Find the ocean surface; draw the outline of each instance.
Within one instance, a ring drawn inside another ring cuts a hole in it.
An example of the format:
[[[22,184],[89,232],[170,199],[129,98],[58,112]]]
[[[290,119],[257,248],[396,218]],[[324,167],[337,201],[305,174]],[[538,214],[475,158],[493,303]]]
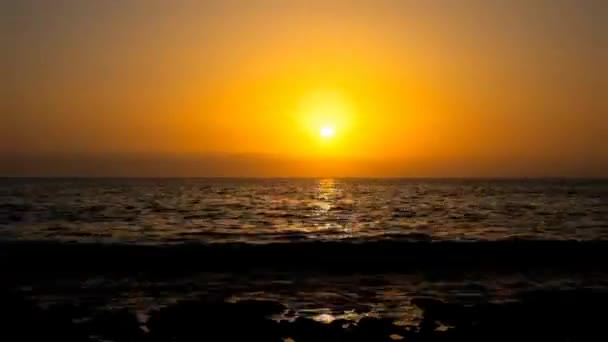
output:
[[[512,239],[557,240],[592,240],[608,238],[608,181],[560,180],[451,180],[297,179],[255,180],[211,179],[4,179],[0,181],[0,240],[34,240],[134,244],[171,244],[189,242],[212,243],[238,242],[256,244],[302,241],[361,241],[410,239],[485,241]]]
[[[309,179],[0,179],[0,255],[4,269],[14,275],[3,280],[3,285],[42,305],[84,303],[98,310],[128,308],[144,323],[150,312],[190,298],[217,298],[231,302],[248,299],[277,301],[288,307],[290,317],[306,317],[325,322],[341,319],[356,321],[364,317],[388,317],[404,325],[421,320],[421,311],[414,303],[415,298],[429,298],[462,305],[485,303],[510,303],[533,291],[608,290],[608,279],[604,257],[608,256],[608,181],[597,180]]]

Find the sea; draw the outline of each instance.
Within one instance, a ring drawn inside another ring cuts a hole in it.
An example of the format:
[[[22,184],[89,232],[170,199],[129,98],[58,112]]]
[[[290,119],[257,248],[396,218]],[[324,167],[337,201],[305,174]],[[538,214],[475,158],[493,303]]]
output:
[[[125,309],[134,312],[144,324],[151,312],[191,298],[217,298],[229,302],[252,299],[277,301],[289,308],[285,319],[305,317],[322,322],[343,320],[355,322],[363,317],[388,317],[404,325],[420,321],[422,312],[413,299],[428,298],[461,305],[514,302],[533,291],[608,290],[608,273],[605,265],[608,255],[608,180],[562,179],[142,179],[0,178],[0,256],[5,276],[2,286],[43,306],[68,303],[91,306],[97,310]]]

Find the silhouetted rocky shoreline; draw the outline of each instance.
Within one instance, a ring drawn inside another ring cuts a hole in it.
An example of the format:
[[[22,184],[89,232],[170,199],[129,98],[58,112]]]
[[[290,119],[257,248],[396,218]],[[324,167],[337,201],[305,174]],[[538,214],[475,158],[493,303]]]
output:
[[[424,297],[413,298],[411,302],[423,311],[423,318],[417,325],[403,326],[388,318],[365,316],[357,321],[339,320],[319,322],[309,318],[297,317],[283,304],[273,301],[246,300],[234,303],[216,299],[184,301],[147,313],[145,321],[126,309],[99,309],[74,305],[54,305],[44,308],[34,302],[10,292],[4,293],[0,310],[0,341],[7,341],[270,341],[372,341],[391,341],[395,340],[416,341],[512,341],[517,340],[556,341],[598,341],[608,339],[605,310],[608,305],[608,292],[586,289],[570,291],[541,291],[527,292],[512,302],[497,304],[489,303],[467,306]]]

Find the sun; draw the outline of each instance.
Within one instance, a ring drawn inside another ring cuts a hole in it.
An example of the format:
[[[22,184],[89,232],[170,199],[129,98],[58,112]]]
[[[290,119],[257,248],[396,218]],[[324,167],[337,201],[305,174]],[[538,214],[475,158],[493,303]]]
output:
[[[328,139],[334,137],[336,132],[334,127],[330,126],[322,126],[319,132],[322,138]]]
[[[320,88],[303,96],[300,105],[299,111],[303,126],[315,140],[323,142],[323,147],[328,149],[329,145],[326,142],[337,140],[343,141],[352,127],[353,104],[345,95],[343,92],[335,89],[328,89]],[[335,143],[332,143],[332,148],[336,147]]]

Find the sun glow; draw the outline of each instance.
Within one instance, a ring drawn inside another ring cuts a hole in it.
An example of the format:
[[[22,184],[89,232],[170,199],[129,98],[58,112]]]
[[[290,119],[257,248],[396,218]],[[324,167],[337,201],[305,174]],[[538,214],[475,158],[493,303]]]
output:
[[[335,128],[331,126],[323,126],[322,128],[321,126],[320,133],[321,137],[328,139],[328,138],[332,138],[335,134]]]
[[[310,93],[301,100],[300,115],[303,121],[303,127],[309,132],[311,139],[316,140],[324,154],[329,153],[333,154],[345,152],[347,149],[346,143],[349,139],[349,131],[352,131],[352,126],[354,115],[353,104],[342,92],[334,90],[320,90]]]

